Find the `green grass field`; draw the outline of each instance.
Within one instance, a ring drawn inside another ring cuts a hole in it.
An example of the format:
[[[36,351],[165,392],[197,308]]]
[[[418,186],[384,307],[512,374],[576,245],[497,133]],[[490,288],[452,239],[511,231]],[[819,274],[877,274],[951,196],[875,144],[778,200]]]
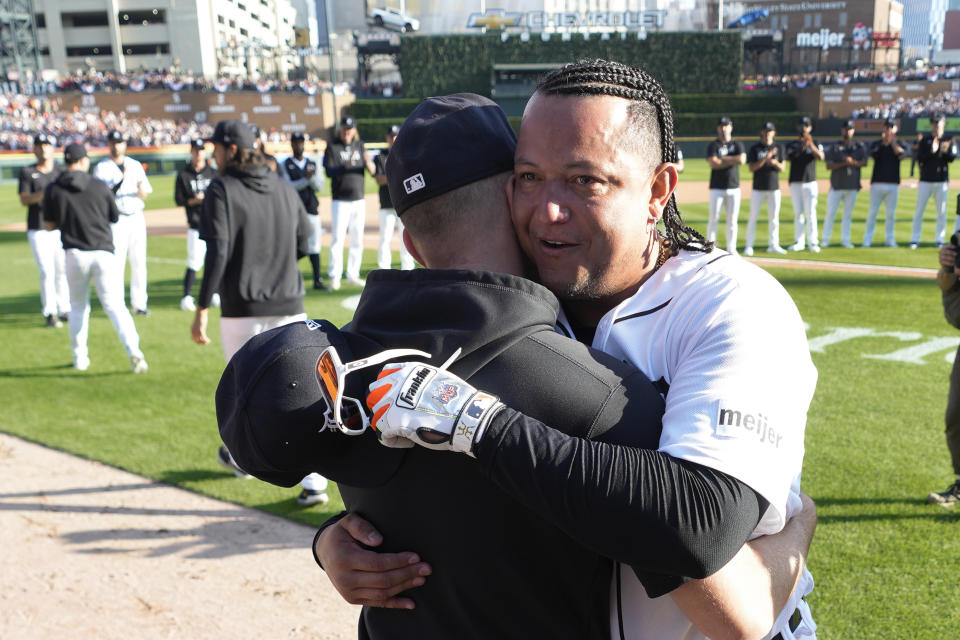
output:
[[[809,563],[818,584],[810,598],[821,638],[947,638],[958,636],[960,613],[954,606],[960,569],[960,509],[949,510],[924,504],[927,492],[944,488],[952,479],[942,431],[950,362],[960,334],[944,322],[937,286],[933,280],[796,269],[770,269],[793,296],[807,324],[819,380],[807,427],[804,488],[819,504],[819,523]],[[153,237],[149,240],[150,317],[136,320],[151,371],[133,377],[120,343],[96,302],[90,330],[91,368],[83,374],[72,370],[67,329],[53,330],[42,327],[34,263],[23,232],[0,232],[0,256],[5,276],[0,283],[0,379],[4,408],[3,431],[188,489],[316,525],[342,507],[335,490],[330,505],[301,510],[294,501],[296,490],[236,479],[217,465],[214,455],[218,442],[212,395],[223,367],[215,317],[211,319],[212,344],[201,348],[189,339],[191,315],[178,310],[184,255],[183,238]],[[789,256],[822,260],[935,268],[936,252],[929,242],[917,249],[825,249],[820,255]],[[341,304],[360,290],[346,287],[338,293],[307,291],[307,314],[342,324],[352,316]],[[12,185],[0,200],[0,223],[25,219]],[[915,191],[901,189],[897,238],[905,243]],[[171,206],[169,180],[156,176],[151,207]],[[707,206],[679,203],[690,225],[703,230]],[[855,211],[854,238],[858,245],[868,202],[863,192]],[[792,238],[790,202],[785,196],[781,241]],[[841,328],[859,329],[865,336],[839,340]],[[932,238],[932,204],[924,238]],[[364,271],[373,267],[374,254],[368,249]],[[821,221],[826,194],[821,194],[819,209]],[[765,239],[765,224],[757,235]]]

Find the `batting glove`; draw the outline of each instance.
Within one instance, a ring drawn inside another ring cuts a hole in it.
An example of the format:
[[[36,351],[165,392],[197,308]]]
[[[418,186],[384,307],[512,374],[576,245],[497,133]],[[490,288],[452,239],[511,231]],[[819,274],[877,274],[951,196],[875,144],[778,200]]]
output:
[[[381,443],[391,447],[408,447],[415,443],[431,449],[459,451],[472,456],[473,447],[480,439],[491,417],[504,406],[497,397],[478,390],[445,369],[418,362],[386,364],[375,382],[370,385],[366,403],[373,414],[371,424],[380,434]]]

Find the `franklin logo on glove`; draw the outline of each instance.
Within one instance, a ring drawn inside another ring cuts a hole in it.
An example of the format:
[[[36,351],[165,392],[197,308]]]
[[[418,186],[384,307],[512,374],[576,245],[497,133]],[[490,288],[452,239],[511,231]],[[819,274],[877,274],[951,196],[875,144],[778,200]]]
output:
[[[408,387],[402,389],[397,401],[397,405],[410,409],[414,408],[418,397],[419,391],[424,382],[430,378],[434,370],[432,368],[424,367],[408,378],[407,381]]]

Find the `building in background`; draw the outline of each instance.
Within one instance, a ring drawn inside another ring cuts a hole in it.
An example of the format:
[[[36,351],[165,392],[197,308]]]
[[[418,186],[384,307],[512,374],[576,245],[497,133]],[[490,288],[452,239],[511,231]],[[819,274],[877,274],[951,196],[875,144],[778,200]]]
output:
[[[124,73],[144,69],[170,69],[208,77],[236,75],[284,77],[296,63],[294,52],[296,11],[289,0],[155,0],[149,3],[136,0],[35,0],[37,32],[44,67],[67,73],[93,68]]]
[[[904,13],[903,36],[904,57],[907,62],[918,60],[932,61],[938,52],[944,48],[944,30],[946,13],[948,8],[948,0],[910,0],[905,3]]]

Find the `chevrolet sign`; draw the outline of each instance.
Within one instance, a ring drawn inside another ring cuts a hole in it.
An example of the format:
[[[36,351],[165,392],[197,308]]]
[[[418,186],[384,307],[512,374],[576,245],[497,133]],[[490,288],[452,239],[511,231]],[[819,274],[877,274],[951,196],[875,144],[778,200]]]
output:
[[[489,9],[482,13],[474,13],[469,16],[466,28],[483,28],[494,29],[521,28],[539,30],[550,28],[578,29],[582,28],[597,29],[652,29],[663,28],[666,10],[632,11],[549,12],[545,11],[509,12],[502,9]]]

